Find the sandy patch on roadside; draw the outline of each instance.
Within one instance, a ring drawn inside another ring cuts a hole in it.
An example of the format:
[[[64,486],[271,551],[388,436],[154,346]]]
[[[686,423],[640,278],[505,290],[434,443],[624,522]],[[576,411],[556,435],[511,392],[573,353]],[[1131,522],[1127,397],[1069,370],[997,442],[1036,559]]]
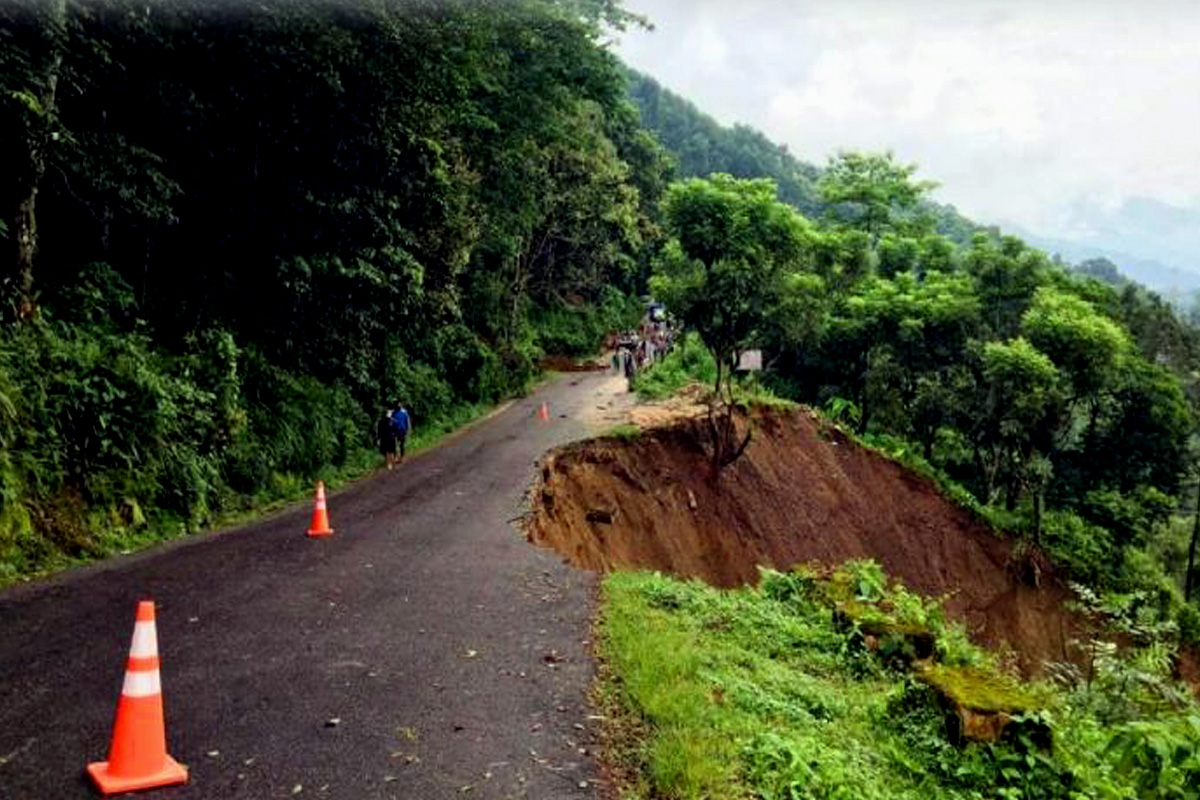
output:
[[[703,415],[707,409],[701,401],[705,390],[698,385],[686,388],[676,395],[661,401],[648,401],[639,399],[636,393],[628,390],[628,382],[623,375],[611,374],[597,385],[595,396],[580,412],[580,419],[596,433],[602,433],[618,425],[632,424],[644,429],[660,427],[682,419]]]

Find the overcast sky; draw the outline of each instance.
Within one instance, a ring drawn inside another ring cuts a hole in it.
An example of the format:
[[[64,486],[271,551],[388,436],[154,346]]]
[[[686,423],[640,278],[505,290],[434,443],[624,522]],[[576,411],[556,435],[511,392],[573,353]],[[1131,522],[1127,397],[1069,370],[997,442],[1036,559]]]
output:
[[[626,0],[626,7],[651,17],[655,31],[625,33],[615,50],[627,61],[725,123],[747,122],[806,160],[822,165],[838,148],[892,150],[902,159],[920,164],[919,175],[942,183],[935,196],[982,222],[1011,222],[1044,236],[1139,246],[1141,253],[1200,271],[1200,0],[1091,0],[639,0]]]

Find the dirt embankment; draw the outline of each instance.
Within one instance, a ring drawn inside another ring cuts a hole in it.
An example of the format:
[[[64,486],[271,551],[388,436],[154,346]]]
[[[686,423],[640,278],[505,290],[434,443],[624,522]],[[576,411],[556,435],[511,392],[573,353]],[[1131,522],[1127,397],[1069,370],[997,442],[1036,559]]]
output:
[[[930,482],[857,445],[805,410],[757,414],[755,440],[744,456],[713,482],[702,446],[704,421],[692,419],[644,432],[633,441],[595,440],[553,451],[544,461],[528,527],[529,540],[559,551],[575,566],[588,569],[652,568],[728,587],[756,581],[758,564],[781,568],[808,561],[836,564],[848,559],[872,558],[911,588],[927,596],[950,595],[945,605],[950,616],[965,622],[977,640],[993,646],[1005,641],[1015,650],[1023,672],[1036,673],[1045,661],[1066,661],[1079,619],[1062,607],[1072,594],[1050,568],[1044,568],[1036,587],[1013,566],[1011,541],[1000,537],[970,513],[946,500]]]

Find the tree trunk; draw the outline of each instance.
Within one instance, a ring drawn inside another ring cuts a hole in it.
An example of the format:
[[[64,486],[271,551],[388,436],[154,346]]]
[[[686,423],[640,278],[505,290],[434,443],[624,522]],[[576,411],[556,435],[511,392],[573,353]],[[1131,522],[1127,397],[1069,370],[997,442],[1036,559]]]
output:
[[[1010,479],[1007,483],[1005,490],[1005,501],[1004,506],[1006,511],[1011,512],[1015,511],[1019,494],[1019,489],[1015,480]]]
[[[709,399],[707,417],[712,450],[711,456],[712,475],[715,482],[722,470],[736,461],[744,453],[752,439],[753,428],[748,414],[746,425],[746,432],[739,445],[735,418],[736,406],[732,390],[734,367],[737,361],[735,350],[731,358],[715,353],[717,376],[713,394]]]
[[[722,395],[722,386],[724,375],[724,360],[722,354],[714,352],[716,364],[716,377],[713,395],[709,400],[708,409],[708,418],[712,449],[711,460],[712,473],[714,481],[719,477],[723,450],[723,438],[718,418]]]
[[[33,183],[28,189],[25,199],[19,205],[14,226],[14,238],[16,245],[16,257],[13,282],[14,296],[14,311],[18,320],[26,320],[33,315],[33,263],[36,250],[37,237],[35,207],[38,184],[45,165],[40,168],[35,168]]]
[[[53,126],[57,85],[63,57],[62,38],[66,20],[66,0],[52,0],[47,11],[46,35],[52,39],[53,54],[44,74],[40,76],[40,89],[41,123],[26,143],[25,180],[14,220],[15,259],[10,284],[13,291],[13,309],[17,320],[27,320],[34,315],[33,272],[38,242],[36,216],[36,199],[46,168],[46,153]]]
[[[1200,539],[1200,482],[1197,486],[1197,498],[1192,535],[1190,543],[1185,581],[1185,601],[1191,601],[1194,578],[1195,559],[1198,539]]]
[[[974,459],[977,471],[983,479],[983,495],[979,500],[984,505],[991,505],[995,489],[995,471],[990,466],[983,453],[982,445],[976,444],[973,449],[974,453]]]
[[[1044,512],[1044,491],[1040,489],[1034,493],[1033,502],[1033,539],[1035,543],[1040,546]]]
[[[871,413],[871,405],[868,398],[869,393],[864,382],[863,390],[859,394],[859,418],[856,432],[861,436],[866,434],[870,419]]]

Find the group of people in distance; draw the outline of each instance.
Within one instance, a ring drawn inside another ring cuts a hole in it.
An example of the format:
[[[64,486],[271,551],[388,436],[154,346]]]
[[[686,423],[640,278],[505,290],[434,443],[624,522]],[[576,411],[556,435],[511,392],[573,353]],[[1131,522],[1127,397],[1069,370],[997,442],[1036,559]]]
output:
[[[391,408],[385,409],[377,424],[376,436],[380,453],[384,456],[387,469],[390,470],[403,460],[407,439],[412,429],[411,418],[407,410],[402,402],[397,401]]]
[[[611,365],[612,371],[618,374],[623,373],[631,382],[640,370],[661,359],[673,345],[674,333],[665,321],[650,321],[642,323],[636,333],[626,333],[614,338],[610,343],[613,350]]]

